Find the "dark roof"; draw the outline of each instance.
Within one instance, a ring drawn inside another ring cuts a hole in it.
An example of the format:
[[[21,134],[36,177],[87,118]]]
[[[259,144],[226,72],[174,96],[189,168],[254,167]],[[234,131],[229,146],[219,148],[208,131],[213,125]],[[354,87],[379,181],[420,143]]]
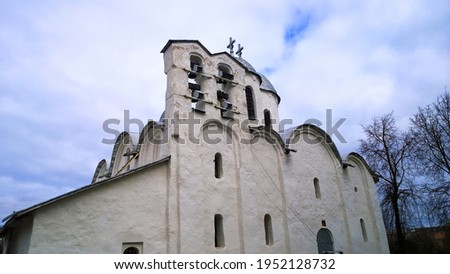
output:
[[[267,77],[260,73],[258,73],[260,76],[262,80],[262,82],[260,87],[263,91],[264,90],[271,92],[276,95],[277,99],[278,99],[278,103],[279,103],[281,99],[280,97],[271,83],[267,78]]]
[[[272,93],[277,97],[278,103],[279,103],[281,99],[276,90],[266,76],[261,73],[257,72],[255,69],[249,62],[242,58],[237,56],[233,56],[233,58],[237,60],[239,62],[246,67],[247,70],[259,76],[261,80],[261,83],[260,88],[266,91],[268,91]]]
[[[236,56],[233,57],[248,69],[247,70],[252,72],[258,74],[254,67],[247,61],[244,59],[240,57]]]

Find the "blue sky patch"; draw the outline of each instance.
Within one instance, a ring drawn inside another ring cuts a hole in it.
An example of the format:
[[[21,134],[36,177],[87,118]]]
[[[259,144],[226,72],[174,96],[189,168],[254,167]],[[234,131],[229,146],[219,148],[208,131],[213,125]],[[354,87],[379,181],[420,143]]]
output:
[[[299,10],[297,11],[296,11],[293,17],[293,21],[287,27],[284,33],[284,39],[285,43],[290,44],[295,44],[304,37],[304,34],[310,25],[311,19],[311,15],[310,13],[306,13]]]
[[[266,76],[271,74],[277,69],[274,67],[265,67],[267,68],[263,68],[261,72],[262,74]]]

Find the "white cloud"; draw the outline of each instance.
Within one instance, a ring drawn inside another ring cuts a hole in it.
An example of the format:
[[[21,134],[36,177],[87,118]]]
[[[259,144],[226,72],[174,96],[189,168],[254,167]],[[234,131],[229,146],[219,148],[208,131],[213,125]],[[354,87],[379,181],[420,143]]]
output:
[[[442,63],[449,59],[442,56],[450,57],[448,50],[443,51],[442,43],[448,45],[450,41],[430,40],[444,35],[449,30],[444,22],[437,26],[434,12],[428,12],[425,2],[404,3],[378,2],[366,2],[355,5],[343,5],[344,8],[334,7],[317,23],[293,49],[289,59],[280,65],[271,78],[285,100],[290,103],[288,109],[295,109],[295,105],[320,109],[345,107],[353,117],[361,113],[367,113],[369,117],[394,110],[398,111],[403,115],[409,115],[415,110],[407,100],[417,97],[417,92],[422,92],[415,102],[419,103],[424,93],[417,88],[428,89],[427,94],[431,100],[444,89],[434,90],[438,86],[444,87],[442,81],[448,81],[449,64]],[[430,29],[429,24],[434,25],[434,30]]]

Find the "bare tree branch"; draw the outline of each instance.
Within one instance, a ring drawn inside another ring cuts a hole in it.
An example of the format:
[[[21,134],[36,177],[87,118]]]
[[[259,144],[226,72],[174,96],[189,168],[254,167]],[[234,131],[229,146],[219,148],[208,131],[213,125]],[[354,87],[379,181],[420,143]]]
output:
[[[388,230],[396,231],[397,237],[400,247],[400,252],[405,252],[405,238],[403,232],[405,225],[413,218],[409,218],[412,214],[409,205],[414,199],[415,194],[410,183],[410,169],[409,165],[411,154],[412,136],[408,133],[400,132],[396,126],[392,112],[383,116],[373,118],[372,123],[362,127],[367,139],[360,140],[360,151],[372,168],[377,171],[381,180],[378,184],[378,192],[380,196],[382,213]]]
[[[430,216],[434,217],[431,223],[435,225],[444,225],[450,223],[450,194],[449,196],[450,188],[450,94],[447,92],[439,96],[435,102],[423,108],[419,108],[417,113],[411,118],[412,126],[410,131],[415,139],[413,150],[418,176],[425,176],[431,180],[423,185],[423,194],[426,198],[426,206]]]

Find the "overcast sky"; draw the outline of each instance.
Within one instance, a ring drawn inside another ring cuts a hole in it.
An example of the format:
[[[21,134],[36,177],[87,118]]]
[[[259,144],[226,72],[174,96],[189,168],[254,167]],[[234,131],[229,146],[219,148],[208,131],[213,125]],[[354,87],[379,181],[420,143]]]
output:
[[[242,57],[270,79],[281,98],[279,109],[280,119],[293,119],[296,126],[312,118],[325,122],[326,109],[332,109],[333,124],[341,118],[347,119],[339,130],[348,143],[342,143],[333,138],[343,156],[358,149],[358,139],[363,138],[360,125],[369,123],[371,118],[393,111],[400,126],[406,129],[409,117],[420,107],[430,103],[450,85],[450,0],[439,0],[297,1],[193,1],[110,1],[28,1],[0,0],[0,218],[63,193],[89,184],[97,164],[103,158],[110,160],[113,145],[102,144],[101,139],[110,137],[102,128],[103,121],[110,118],[123,119],[125,110],[129,110],[132,118],[158,120],[164,108],[165,80],[161,50],[169,39],[197,39],[213,53],[225,51],[230,35],[245,48]]]

